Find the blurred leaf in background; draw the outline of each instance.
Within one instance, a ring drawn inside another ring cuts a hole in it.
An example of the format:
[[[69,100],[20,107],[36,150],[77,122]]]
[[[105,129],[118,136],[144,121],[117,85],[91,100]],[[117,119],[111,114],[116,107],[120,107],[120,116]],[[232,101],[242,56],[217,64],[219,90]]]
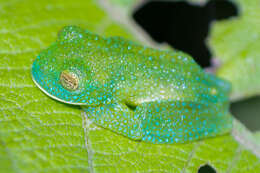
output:
[[[228,80],[232,83],[233,89],[232,95],[232,99],[240,99],[260,94],[260,78],[259,80],[260,72],[260,27],[259,21],[260,15],[260,5],[258,0],[237,0],[233,2],[238,5],[240,14],[239,17],[228,20],[224,20],[220,22],[216,22],[212,27],[212,29],[209,41],[211,47],[215,57],[216,58],[221,60],[221,65],[217,72],[217,75],[223,78]]]

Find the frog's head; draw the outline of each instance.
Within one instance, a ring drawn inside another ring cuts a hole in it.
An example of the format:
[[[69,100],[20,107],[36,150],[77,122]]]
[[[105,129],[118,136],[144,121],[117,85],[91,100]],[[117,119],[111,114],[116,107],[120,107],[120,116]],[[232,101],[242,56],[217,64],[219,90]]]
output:
[[[93,37],[93,35],[87,31],[85,31],[78,27],[72,26],[68,26],[63,29],[59,34],[57,41],[48,48],[39,54],[33,63],[32,68],[32,74],[33,80],[40,89],[45,93],[51,97],[55,99],[66,103],[80,105],[92,105],[105,104],[111,102],[111,96],[109,91],[106,91],[108,87],[103,83],[96,79],[95,69],[93,67],[93,61],[89,60],[88,59],[86,47],[84,47],[88,38],[89,37]]]

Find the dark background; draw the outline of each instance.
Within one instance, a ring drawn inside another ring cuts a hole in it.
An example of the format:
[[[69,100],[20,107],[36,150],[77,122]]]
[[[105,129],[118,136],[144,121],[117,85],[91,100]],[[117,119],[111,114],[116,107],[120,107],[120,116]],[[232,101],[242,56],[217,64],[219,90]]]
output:
[[[210,67],[210,60],[212,56],[210,50],[205,43],[205,41],[210,31],[210,24],[215,21],[239,17],[239,7],[230,1],[226,0],[212,0],[201,6],[188,3],[184,1],[180,2],[166,1],[151,1],[145,4],[133,13],[133,18],[156,42],[161,43],[166,42],[174,48],[181,50],[190,54],[202,68]],[[244,124],[250,130],[254,132],[260,129],[260,97],[255,97],[231,103],[231,113]],[[213,168],[208,165],[206,165],[199,170],[200,173],[205,172],[210,173],[215,172]]]

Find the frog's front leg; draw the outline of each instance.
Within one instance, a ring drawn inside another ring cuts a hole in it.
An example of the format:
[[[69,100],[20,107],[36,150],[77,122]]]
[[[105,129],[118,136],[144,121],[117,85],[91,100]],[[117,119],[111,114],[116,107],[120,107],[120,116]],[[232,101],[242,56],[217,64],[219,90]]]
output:
[[[141,130],[141,124],[143,113],[139,112],[138,108],[134,110],[130,108],[125,103],[121,103],[119,102],[117,103],[107,104],[95,107],[91,107],[87,106],[83,107],[84,110],[87,115],[88,118],[96,124],[100,126],[108,129],[112,131],[130,138],[134,140],[141,140],[143,136],[143,134]]]

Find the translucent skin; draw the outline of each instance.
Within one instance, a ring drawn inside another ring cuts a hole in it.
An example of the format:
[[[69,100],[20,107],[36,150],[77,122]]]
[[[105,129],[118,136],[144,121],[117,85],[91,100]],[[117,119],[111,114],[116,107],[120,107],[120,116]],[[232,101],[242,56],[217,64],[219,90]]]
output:
[[[33,79],[37,86],[54,99],[70,104],[76,104],[81,106],[87,114],[88,118],[98,125],[135,140],[140,140],[153,143],[182,143],[199,139],[223,134],[229,132],[232,127],[232,119],[228,110],[229,106],[228,95],[230,91],[230,84],[225,81],[203,71],[194,61],[190,56],[181,52],[160,50],[145,47],[119,37],[113,37],[105,38],[75,26],[67,26],[59,34],[57,41],[39,55],[34,62],[32,68],[32,73]],[[69,71],[76,75],[78,87],[73,91],[67,89],[61,84],[60,76],[63,71]]]

